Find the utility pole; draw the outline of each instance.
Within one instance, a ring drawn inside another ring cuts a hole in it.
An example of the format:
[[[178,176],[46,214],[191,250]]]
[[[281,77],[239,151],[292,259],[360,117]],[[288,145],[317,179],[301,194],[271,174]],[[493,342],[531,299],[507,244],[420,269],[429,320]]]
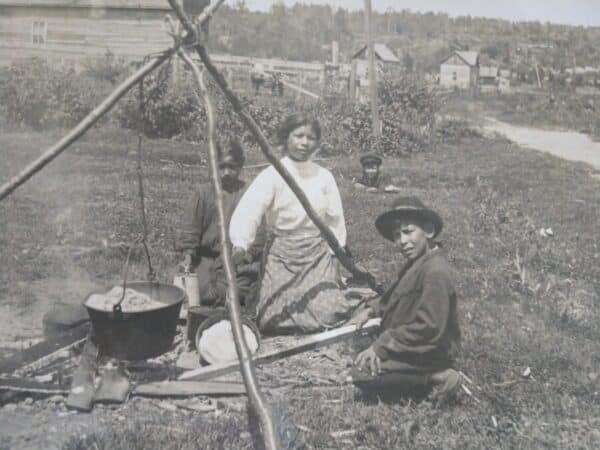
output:
[[[357,60],[353,58],[351,65],[351,70],[349,84],[349,95],[351,102],[355,101],[356,97],[356,87],[357,65]]]
[[[367,40],[369,72],[369,88],[372,117],[372,128],[374,137],[379,137],[381,133],[381,129],[378,108],[377,75],[375,65],[375,59],[374,44],[372,34],[371,9],[371,0],[364,0],[365,6],[365,23]]]

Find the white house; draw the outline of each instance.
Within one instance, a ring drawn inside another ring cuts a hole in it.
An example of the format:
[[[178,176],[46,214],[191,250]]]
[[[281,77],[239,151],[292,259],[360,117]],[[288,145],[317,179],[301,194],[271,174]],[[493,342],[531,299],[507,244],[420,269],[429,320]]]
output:
[[[455,51],[443,60],[440,65],[440,86],[452,88],[469,89],[477,86],[479,73],[479,54],[474,51]]]

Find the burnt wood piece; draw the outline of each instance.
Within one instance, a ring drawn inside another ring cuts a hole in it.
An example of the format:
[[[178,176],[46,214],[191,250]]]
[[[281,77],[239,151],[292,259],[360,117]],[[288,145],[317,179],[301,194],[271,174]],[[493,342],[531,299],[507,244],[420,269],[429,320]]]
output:
[[[89,331],[90,327],[89,323],[84,323],[55,337],[43,341],[30,347],[23,351],[8,358],[0,360],[0,374],[9,374],[48,356],[49,355],[71,347],[75,343],[85,338]]]

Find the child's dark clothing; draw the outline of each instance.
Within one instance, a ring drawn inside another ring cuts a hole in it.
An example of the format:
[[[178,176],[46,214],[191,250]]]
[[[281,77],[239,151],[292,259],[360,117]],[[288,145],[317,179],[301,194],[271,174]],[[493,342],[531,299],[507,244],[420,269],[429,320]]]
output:
[[[381,332],[373,344],[374,351],[381,358],[382,370],[379,376],[372,376],[356,369],[353,373],[353,380],[360,388],[381,388],[395,385],[407,387],[426,387],[431,374],[451,367],[457,355],[460,342],[460,331],[457,318],[456,294],[451,279],[451,270],[440,249],[432,249],[421,257],[403,268],[398,278],[381,298],[377,306],[377,313],[382,317]]]

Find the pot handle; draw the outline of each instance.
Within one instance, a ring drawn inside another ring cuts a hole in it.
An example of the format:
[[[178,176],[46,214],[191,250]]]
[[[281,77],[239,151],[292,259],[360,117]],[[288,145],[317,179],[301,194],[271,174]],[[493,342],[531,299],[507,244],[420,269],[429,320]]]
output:
[[[123,279],[122,292],[120,300],[113,306],[113,312],[117,314],[122,313],[122,309],[121,304],[124,300],[126,291],[127,283],[127,279],[129,268],[130,262],[130,258],[134,248],[137,246],[135,244],[130,246],[128,252],[125,264],[123,271]]]

